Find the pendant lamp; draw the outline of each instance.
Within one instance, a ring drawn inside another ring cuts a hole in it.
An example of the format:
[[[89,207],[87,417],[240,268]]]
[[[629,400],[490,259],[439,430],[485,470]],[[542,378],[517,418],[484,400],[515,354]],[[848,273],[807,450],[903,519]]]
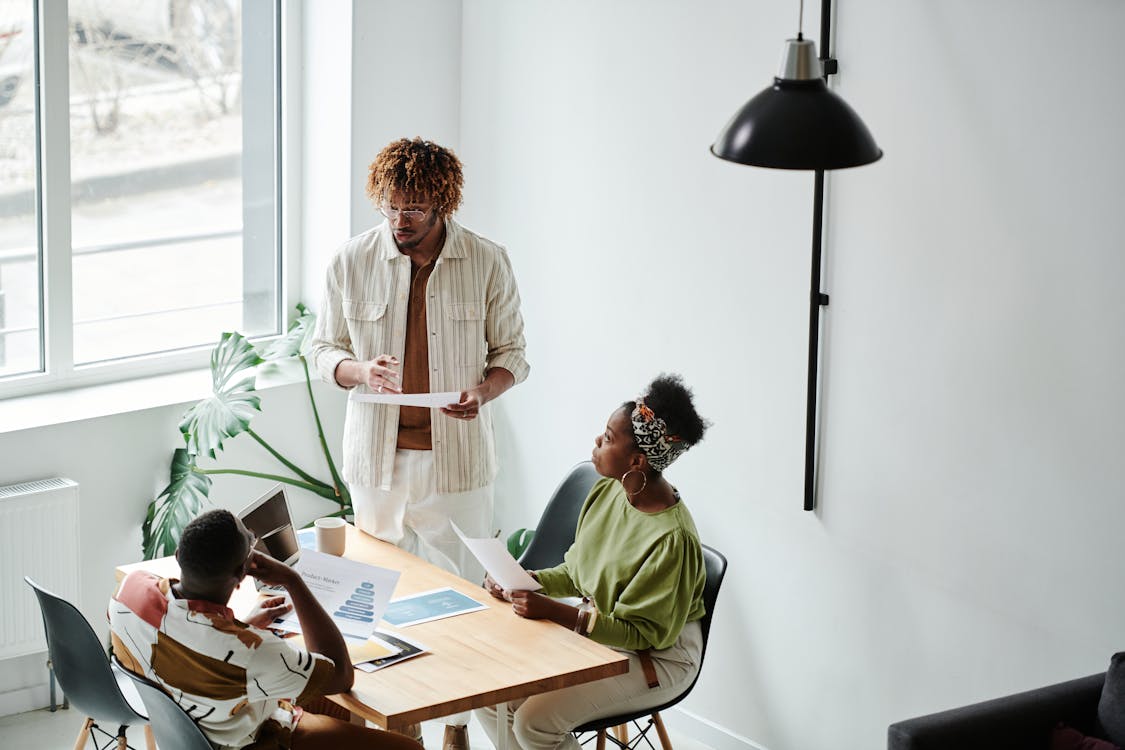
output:
[[[797,38],[786,40],[778,73],[772,85],[747,101],[722,130],[710,150],[715,156],[736,163],[766,168],[815,171],[812,245],[806,424],[804,510],[811,511],[816,508],[815,476],[820,309],[828,305],[829,297],[821,291],[824,171],[865,165],[878,160],[883,155],[864,123],[850,106],[827,86],[826,76],[836,72],[837,61],[830,57],[818,58],[814,42],[802,38],[800,17]],[[822,0],[820,47],[827,52],[831,28],[831,0]],[[803,18],[803,0],[799,12]]]

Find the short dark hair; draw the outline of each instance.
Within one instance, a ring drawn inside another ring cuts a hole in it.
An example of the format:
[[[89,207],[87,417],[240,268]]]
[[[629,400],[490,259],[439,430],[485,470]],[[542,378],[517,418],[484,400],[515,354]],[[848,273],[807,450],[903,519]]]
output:
[[[711,423],[699,415],[694,406],[692,391],[683,384],[682,377],[676,374],[661,373],[649,384],[641,396],[646,404],[667,426],[669,433],[677,436],[690,447],[698,443]],[[636,401],[628,401],[623,404],[627,414],[631,414],[636,405]]]
[[[177,550],[177,556],[182,572],[196,578],[208,580],[219,578],[231,574],[239,564],[246,552],[247,539],[235,516],[229,510],[217,509],[202,514],[194,519],[184,528]]]

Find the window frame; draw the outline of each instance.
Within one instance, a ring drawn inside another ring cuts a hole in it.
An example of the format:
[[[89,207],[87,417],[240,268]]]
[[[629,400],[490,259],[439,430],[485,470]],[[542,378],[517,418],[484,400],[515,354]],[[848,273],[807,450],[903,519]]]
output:
[[[0,376],[0,400],[205,368],[221,332],[215,331],[215,343],[80,365],[74,363],[70,148],[69,0],[28,0],[33,6],[33,80],[38,97],[35,119],[36,145],[35,215],[39,260],[39,324],[40,350],[39,371]],[[277,332],[255,338],[268,339],[285,331],[297,298],[297,280],[289,270],[296,267],[289,238],[298,236],[299,204],[292,188],[292,167],[299,164],[299,113],[293,103],[299,102],[300,34],[294,19],[300,19],[298,0],[269,0],[274,16],[273,72],[275,77],[274,126],[275,147],[272,156],[277,182],[274,187],[274,276]],[[243,278],[244,291],[250,279]],[[247,5],[261,0],[244,0]]]

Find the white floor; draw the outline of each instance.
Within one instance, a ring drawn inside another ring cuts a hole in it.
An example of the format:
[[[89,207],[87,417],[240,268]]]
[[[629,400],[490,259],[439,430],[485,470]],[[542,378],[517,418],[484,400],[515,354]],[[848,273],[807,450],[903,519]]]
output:
[[[74,750],[74,742],[85,718],[73,709],[61,709],[53,713],[44,709],[0,718],[0,748],[33,748],[37,750]],[[423,739],[427,750],[441,750],[444,728],[440,723],[428,722],[423,725]],[[709,747],[691,738],[680,735],[670,729],[670,737],[675,750],[711,750]],[[491,744],[475,719],[470,725],[470,746],[475,750],[491,750]],[[129,732],[129,745],[136,750],[144,750],[143,734],[138,728]],[[101,748],[112,741],[102,736],[98,736],[97,748]],[[91,739],[83,750],[95,750],[94,743]],[[658,750],[659,742],[653,730],[650,734]],[[105,727],[111,733],[116,732],[116,727]],[[612,743],[606,745],[612,750]],[[641,748],[648,748],[643,742]]]

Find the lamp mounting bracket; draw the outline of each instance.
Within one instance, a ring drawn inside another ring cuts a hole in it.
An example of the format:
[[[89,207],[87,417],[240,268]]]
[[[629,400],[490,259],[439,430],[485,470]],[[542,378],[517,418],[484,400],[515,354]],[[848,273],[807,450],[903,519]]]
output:
[[[830,57],[821,59],[822,72],[825,77],[838,73],[838,63],[837,59]]]
[[[829,304],[829,295],[825,293],[821,292],[817,292],[815,296],[816,301],[818,305],[827,307]]]

